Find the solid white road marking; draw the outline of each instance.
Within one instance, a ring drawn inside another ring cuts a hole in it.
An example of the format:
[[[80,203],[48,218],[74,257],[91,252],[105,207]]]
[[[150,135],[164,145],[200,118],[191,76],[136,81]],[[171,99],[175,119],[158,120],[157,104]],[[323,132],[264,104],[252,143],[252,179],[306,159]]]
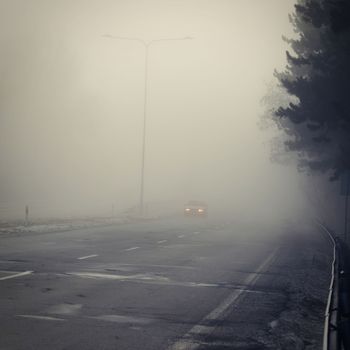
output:
[[[179,235],[178,238],[182,238],[186,236],[184,235]]]
[[[32,274],[34,272],[32,271],[24,271],[26,272],[17,273],[13,275],[2,277],[1,276],[0,280],[5,280],[19,277]]]
[[[99,316],[93,316],[88,318],[111,322],[122,323],[141,324],[149,324],[155,321],[153,320],[155,319],[146,318],[142,318],[129,316],[119,315],[103,315]]]
[[[83,260],[95,257],[99,256],[97,254],[93,254],[91,255],[85,256],[77,258],[79,260]]]
[[[140,249],[140,247],[133,247],[129,248],[124,250],[125,251],[130,251]]]
[[[161,240],[156,242],[159,244],[161,244],[167,242],[167,240]]]
[[[212,311],[201,320],[200,324],[194,326],[184,335],[182,339],[177,342],[169,347],[168,350],[194,350],[201,346],[201,343],[195,340],[198,336],[210,333],[214,330],[212,329],[208,329],[208,326],[201,325],[211,321],[216,320],[224,317],[226,312],[237,302],[240,295],[248,289],[248,286],[252,286],[259,278],[259,273],[261,272],[270,265],[276,256],[280,248],[276,248],[262,263],[257,269],[254,273],[249,274],[243,282],[247,287],[233,291],[227,298]]]
[[[193,270],[195,269],[197,270],[198,268],[190,266],[169,265],[151,264],[129,264],[123,263],[121,264],[117,264],[117,266],[122,266],[139,267],[157,267],[162,268],[185,269],[189,269]]]
[[[234,285],[219,283],[203,283],[197,282],[175,281],[169,279],[168,277],[149,274],[122,275],[101,273],[95,272],[67,272],[66,275],[76,276],[83,278],[99,279],[112,280],[123,282],[127,282],[168,286],[186,287],[193,288],[221,288],[234,289],[235,292],[241,292],[261,294],[274,293],[279,293],[272,291],[266,291],[252,290],[247,287],[249,286]]]
[[[69,275],[72,275],[80,277],[92,278],[96,278],[114,280],[118,280],[123,281],[127,280],[138,281],[166,281],[170,280],[166,277],[147,274],[126,275],[122,275],[108,274],[103,273],[77,272],[70,272]]]
[[[58,318],[46,316],[34,315],[16,315],[17,317],[28,318],[41,320],[52,321],[65,321],[65,319]]]

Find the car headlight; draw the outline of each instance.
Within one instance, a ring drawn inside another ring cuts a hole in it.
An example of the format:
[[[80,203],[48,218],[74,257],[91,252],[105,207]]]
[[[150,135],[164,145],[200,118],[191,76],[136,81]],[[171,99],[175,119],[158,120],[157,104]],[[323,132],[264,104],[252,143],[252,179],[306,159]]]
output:
[[[190,208],[186,208],[185,211],[188,211],[186,212],[190,211]]]
[[[198,209],[198,212],[204,212],[204,210],[202,209]]]

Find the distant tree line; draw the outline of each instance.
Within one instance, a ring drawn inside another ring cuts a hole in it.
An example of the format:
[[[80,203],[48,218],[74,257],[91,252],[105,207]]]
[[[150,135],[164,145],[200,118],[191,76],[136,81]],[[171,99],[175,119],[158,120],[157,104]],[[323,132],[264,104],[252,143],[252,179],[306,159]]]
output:
[[[280,86],[279,90],[268,93],[266,99],[271,99],[274,92],[275,99],[266,103],[272,105],[272,117],[274,121],[288,136],[284,143],[288,150],[296,152],[300,167],[307,170],[328,173],[331,179],[337,179],[341,174],[350,169],[350,0],[297,0],[294,13],[289,16],[295,32],[295,38],[284,38],[291,48],[286,54],[287,58],[287,64],[283,72],[274,72]]]

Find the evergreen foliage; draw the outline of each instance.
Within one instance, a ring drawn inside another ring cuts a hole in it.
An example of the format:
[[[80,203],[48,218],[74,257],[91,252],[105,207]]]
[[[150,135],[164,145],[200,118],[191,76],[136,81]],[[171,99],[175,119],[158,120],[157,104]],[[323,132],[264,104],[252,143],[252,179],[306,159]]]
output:
[[[292,39],[283,38],[289,43],[291,50],[286,53],[287,59],[287,64],[284,72],[274,72],[281,85],[295,99],[286,106],[280,105],[275,112],[275,120],[281,128],[285,130],[290,137],[286,143],[288,149],[297,152],[299,160],[300,167],[314,171],[330,172],[332,179],[337,179],[341,173],[350,169],[350,0],[299,0],[295,7],[295,12],[289,17],[298,38]]]

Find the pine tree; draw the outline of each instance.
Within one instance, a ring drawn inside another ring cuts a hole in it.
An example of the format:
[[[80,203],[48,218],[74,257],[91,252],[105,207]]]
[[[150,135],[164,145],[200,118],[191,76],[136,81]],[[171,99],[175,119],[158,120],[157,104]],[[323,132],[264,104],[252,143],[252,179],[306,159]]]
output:
[[[290,18],[297,36],[297,39],[285,39],[290,45],[292,52],[287,52],[287,66],[283,72],[274,72],[277,78],[282,86],[288,93],[296,98],[297,102],[292,102],[286,107],[281,105],[275,113],[277,123],[291,136],[286,143],[288,149],[298,153],[300,167],[316,171],[330,172],[332,178],[336,179],[342,173],[350,168],[350,96],[349,92],[350,78],[350,0],[300,0],[295,7],[295,12]]]

